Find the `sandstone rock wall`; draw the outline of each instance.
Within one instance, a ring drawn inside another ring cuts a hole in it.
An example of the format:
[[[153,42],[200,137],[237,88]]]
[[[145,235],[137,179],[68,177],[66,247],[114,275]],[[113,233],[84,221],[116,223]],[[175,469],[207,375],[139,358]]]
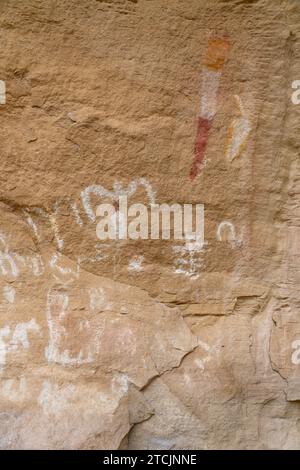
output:
[[[292,104],[293,81],[300,80],[300,2],[296,0],[188,0],[25,0],[0,1],[0,77],[2,81],[0,112],[1,169],[0,202],[0,447],[4,449],[42,448],[57,449],[281,449],[300,448],[300,175],[299,153],[300,105]],[[99,202],[115,202],[120,194],[127,194],[132,203],[202,203],[205,207],[205,245],[199,248],[177,240],[124,240],[103,242],[96,238],[95,210]]]

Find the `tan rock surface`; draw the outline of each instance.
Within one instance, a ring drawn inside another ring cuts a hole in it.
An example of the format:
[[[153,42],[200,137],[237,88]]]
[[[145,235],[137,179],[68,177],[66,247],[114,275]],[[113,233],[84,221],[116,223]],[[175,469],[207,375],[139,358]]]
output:
[[[300,185],[299,145],[300,105],[292,103],[292,82],[300,79],[300,3],[296,0],[220,1],[77,0],[8,2],[0,2],[0,80],[6,83],[0,94],[1,181],[0,205],[0,449],[46,448],[131,449],[300,449]],[[102,242],[96,236],[95,209],[100,202],[114,202],[123,190],[132,203],[202,203],[205,207],[205,246],[191,251],[184,242],[171,240],[129,240]],[[197,132],[197,118],[210,122],[204,155],[200,156],[201,138]]]

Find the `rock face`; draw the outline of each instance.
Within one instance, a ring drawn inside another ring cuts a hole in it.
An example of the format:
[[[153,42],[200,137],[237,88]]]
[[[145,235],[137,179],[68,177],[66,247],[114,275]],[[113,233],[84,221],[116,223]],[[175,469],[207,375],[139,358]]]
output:
[[[9,1],[0,3],[0,110],[1,156],[0,223],[0,448],[9,449],[300,449],[300,182],[300,102],[295,81],[300,80],[300,3],[296,0],[277,1],[135,0],[28,0],[24,2]],[[200,246],[173,239],[98,240],[96,208],[101,203],[115,203],[122,193],[132,203],[205,204],[205,243]]]

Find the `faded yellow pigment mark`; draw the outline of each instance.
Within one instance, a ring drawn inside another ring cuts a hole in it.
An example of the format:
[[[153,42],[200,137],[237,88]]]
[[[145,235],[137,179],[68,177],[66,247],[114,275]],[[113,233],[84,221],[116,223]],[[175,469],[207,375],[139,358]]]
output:
[[[5,81],[1,80],[0,81],[0,104],[6,104],[6,86]]]
[[[234,119],[229,126],[225,146],[225,153],[227,158],[231,161],[235,158],[240,156],[243,151],[248,140],[249,136],[251,132],[251,127],[249,119],[246,116],[242,104],[241,100],[236,94],[235,97],[241,116]]]

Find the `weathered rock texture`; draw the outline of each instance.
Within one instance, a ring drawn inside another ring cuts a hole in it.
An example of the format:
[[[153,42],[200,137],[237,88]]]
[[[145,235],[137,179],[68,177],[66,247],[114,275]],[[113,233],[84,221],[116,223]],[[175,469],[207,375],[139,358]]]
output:
[[[1,159],[0,350],[0,447],[7,449],[39,448],[138,449],[300,449],[300,165],[299,160],[300,106],[291,102],[293,80],[300,80],[300,2],[296,0],[186,0],[25,0],[0,1],[0,79],[6,84],[6,100],[0,106]],[[101,242],[96,236],[95,209],[100,202],[113,202],[123,188],[131,202],[201,203],[205,205],[205,247],[189,249],[184,242],[151,240]]]

